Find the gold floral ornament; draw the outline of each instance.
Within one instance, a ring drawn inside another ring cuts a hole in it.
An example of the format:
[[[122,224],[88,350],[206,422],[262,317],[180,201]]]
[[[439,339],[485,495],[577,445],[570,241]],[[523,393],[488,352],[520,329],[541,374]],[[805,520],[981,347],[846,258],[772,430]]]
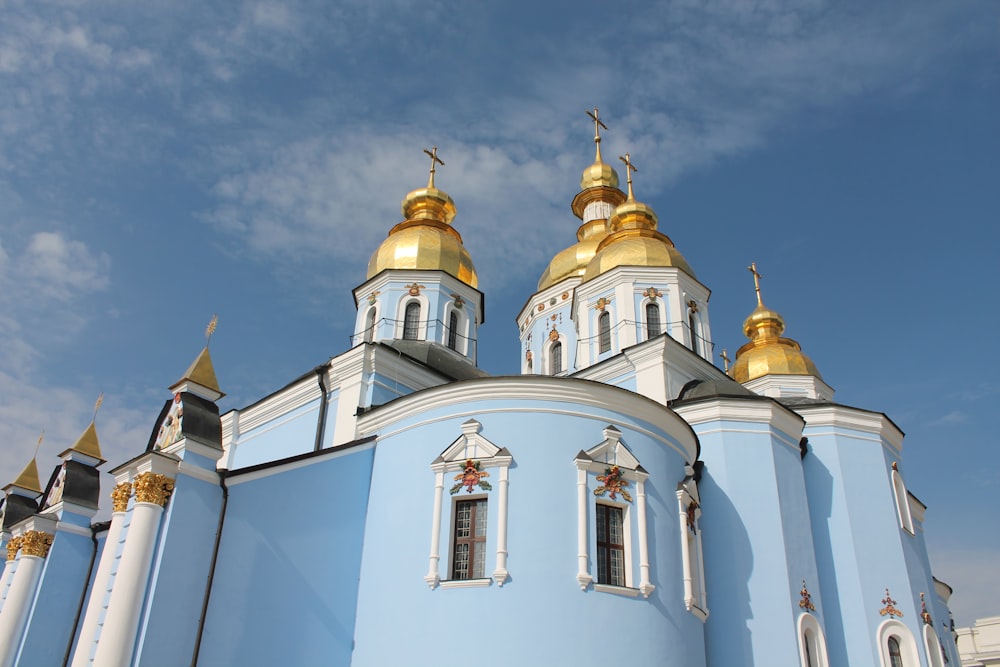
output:
[[[12,561],[16,559],[17,554],[21,547],[22,539],[21,535],[12,538],[6,545],[7,555],[7,561]]]
[[[629,486],[629,482],[625,480],[622,471],[618,465],[613,465],[607,469],[604,475],[597,476],[597,481],[603,484],[594,490],[594,496],[603,497],[606,493],[613,500],[615,500],[619,492],[626,501],[632,502],[632,496],[624,487]]]
[[[378,290],[374,290],[367,298],[368,304],[373,305],[376,303],[377,299],[381,292]]]
[[[453,293],[450,295],[454,301],[454,305],[456,309],[462,309],[464,305],[465,301],[462,296],[458,294]]]
[[[800,608],[810,611],[814,611],[817,609],[811,599],[811,595],[808,590],[804,578],[802,584],[802,588],[800,592],[801,598],[799,605]]]
[[[42,558],[46,557],[52,544],[53,536],[47,533],[40,531],[27,531],[22,535],[21,550],[23,556],[33,556]]]
[[[642,293],[643,296],[648,298],[650,301],[655,302],[657,298],[662,296],[662,293],[654,287],[651,286]]]
[[[174,488],[174,481],[164,475],[149,472],[145,472],[137,476],[133,486],[135,494],[136,502],[151,503],[164,507]]]
[[[555,341],[559,340],[559,334],[557,329],[556,328],[552,328],[549,332],[548,336],[549,336],[550,341]]]
[[[492,489],[491,483],[482,480],[490,475],[488,472],[481,470],[481,462],[476,460],[468,459],[465,463],[464,470],[453,478],[457,481],[450,490],[450,494],[454,495],[464,487],[468,493],[473,493],[474,487],[478,486],[481,490],[488,491]]]
[[[885,605],[879,612],[881,616],[898,617],[903,617],[904,615],[902,611],[895,607],[896,601],[891,598],[888,587],[885,590],[885,598],[882,599],[882,603]]]
[[[110,495],[113,503],[113,512],[125,512],[132,493],[132,485],[129,483],[123,483],[116,486]]]
[[[603,311],[607,305],[611,303],[611,297],[600,297],[597,301],[595,305],[595,310]]]
[[[421,290],[425,288],[425,286],[416,282],[405,286],[408,290],[408,294],[412,296],[420,296]]]

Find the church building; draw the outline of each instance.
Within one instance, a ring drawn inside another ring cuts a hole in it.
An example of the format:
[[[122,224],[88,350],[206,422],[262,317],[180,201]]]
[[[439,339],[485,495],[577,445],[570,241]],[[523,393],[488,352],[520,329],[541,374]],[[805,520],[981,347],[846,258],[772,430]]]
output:
[[[951,589],[933,576],[923,535],[924,505],[907,489],[902,430],[883,413],[838,403],[816,365],[785,332],[785,318],[764,304],[756,265],[751,265],[757,296],[742,327],[748,340],[721,369],[714,364],[708,288],[634,191],[632,157],[622,156],[622,175],[601,156],[600,118],[593,109],[596,154],[569,206],[580,223],[573,243],[553,257],[517,317],[520,375],[492,377],[476,366],[479,328],[485,320],[484,294],[456,223],[456,202],[436,184],[437,148],[430,152],[430,181],[402,199],[402,221],[390,228],[353,293],[357,309],[352,346],[249,405],[220,414],[221,391],[207,346],[168,392],[147,444],[130,460],[110,462],[115,488],[100,488],[98,468],[105,463],[93,421],[43,484],[34,459],[5,489],[0,525],[6,558],[0,577],[0,667],[299,665],[382,667],[389,665],[660,665],[666,667],[939,667],[960,665],[947,604]],[[110,504],[110,522],[93,523],[99,509]]]

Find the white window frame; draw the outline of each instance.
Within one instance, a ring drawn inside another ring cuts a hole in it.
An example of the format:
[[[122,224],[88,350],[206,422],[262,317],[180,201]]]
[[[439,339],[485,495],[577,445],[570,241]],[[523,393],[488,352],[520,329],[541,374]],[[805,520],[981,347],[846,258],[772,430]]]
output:
[[[923,637],[928,659],[928,663],[930,667],[944,667],[942,647],[937,635],[930,624],[924,624],[923,629]]]
[[[901,622],[895,619],[887,619],[879,627],[877,631],[878,651],[882,667],[892,667],[888,652],[888,641],[890,637],[895,637],[899,643],[903,667],[920,667],[921,663],[918,655],[916,642],[910,630]]]
[[[376,341],[376,330],[378,319],[378,310],[377,305],[371,305],[365,312],[362,322],[362,329],[361,333],[363,342],[370,343]]]
[[[632,453],[621,440],[621,432],[612,425],[604,429],[604,441],[585,452],[581,451],[574,460],[577,471],[578,538],[578,564],[576,581],[584,592],[593,583],[594,590],[634,597],[640,594],[647,598],[657,588],[651,583],[648,547],[645,483],[649,476]],[[619,587],[597,582],[590,569],[591,549],[596,553],[596,504],[623,507],[623,537],[625,544],[626,587]],[[596,476],[604,474],[609,465],[617,465],[634,491],[633,503],[628,503],[594,496],[591,486],[597,487]],[[633,587],[636,571],[633,544],[638,549],[638,587]],[[633,509],[635,516],[635,533],[631,532]]]
[[[598,311],[595,323],[595,328],[597,332],[597,357],[599,358],[604,355],[609,355],[614,353],[615,347],[614,334],[613,336],[614,328],[613,323],[614,317],[611,311],[610,307],[606,306],[604,310]],[[602,339],[604,335],[602,328],[602,322],[607,321],[607,350],[602,349]]]
[[[678,486],[676,493],[678,503],[683,575],[684,601],[686,609],[704,622],[709,615],[705,582],[704,562],[700,521],[701,514],[700,497],[694,477],[694,470],[690,467],[686,467],[687,476]],[[692,502],[695,506],[694,513],[694,531],[688,525],[688,509]]]
[[[417,296],[406,293],[400,300],[397,306],[397,310],[395,332],[395,338],[402,341],[405,328],[405,315],[407,306],[411,303],[415,302],[419,304],[420,308],[420,316],[418,320],[418,336],[416,340],[427,341],[427,328],[430,315],[430,306],[428,298],[422,293]]]
[[[471,318],[461,309],[455,307],[454,302],[448,302],[445,307],[442,327],[443,331],[442,344],[467,357],[469,353],[468,347],[471,336],[470,331],[470,324]],[[450,348],[448,342],[450,331],[450,317],[453,312],[457,316],[456,337],[456,348]]]
[[[816,617],[807,611],[803,611],[798,618],[797,627],[801,667],[810,667],[807,657],[809,634],[812,635],[813,656],[815,660],[811,667],[829,667],[829,661],[824,633]]]
[[[894,465],[891,471],[891,479],[897,512],[901,528],[911,535],[915,535],[915,530],[912,515],[910,511],[908,495],[906,489],[905,484],[900,474]]]
[[[659,320],[657,323],[659,328],[659,332],[658,336],[667,332],[665,311],[666,302],[661,298],[653,299],[646,297],[641,300],[639,305],[641,316],[641,340],[650,340],[647,313],[647,307],[652,305],[657,307],[659,314]]]
[[[552,376],[559,376],[567,373],[568,359],[568,347],[564,335],[560,334],[558,338],[547,342],[545,348],[545,374]],[[553,353],[556,343],[560,344],[560,351],[561,370],[557,373],[552,373],[552,363]]]
[[[430,466],[435,476],[434,505],[431,526],[431,541],[428,572],[423,578],[431,589],[485,586],[495,583],[501,587],[509,578],[507,567],[507,541],[509,469],[514,459],[507,449],[498,447],[480,434],[482,426],[478,421],[471,419],[461,425],[462,435],[451,444]],[[461,580],[444,579],[441,572],[442,562],[440,554],[443,546],[449,549],[449,554],[444,565],[450,574],[453,542],[449,531],[449,539],[446,545],[442,543],[442,522],[446,519],[453,525],[453,502],[449,503],[448,516],[444,516],[444,497],[445,475],[463,470],[467,459],[479,460],[481,469],[495,469],[490,472],[490,484],[494,486],[494,490],[485,494],[489,499],[487,505],[488,536],[495,510],[496,522],[495,536],[496,554],[495,568],[490,578]]]

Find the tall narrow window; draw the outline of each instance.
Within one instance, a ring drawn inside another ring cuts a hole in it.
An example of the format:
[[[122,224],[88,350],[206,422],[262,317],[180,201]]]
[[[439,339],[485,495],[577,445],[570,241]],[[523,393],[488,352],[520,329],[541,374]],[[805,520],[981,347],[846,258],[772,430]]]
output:
[[[806,630],[803,635],[803,645],[805,649],[805,655],[806,667],[818,667],[815,656],[815,643],[810,631]]]
[[[550,375],[556,375],[562,372],[563,368],[562,361],[562,343],[557,341],[550,348]]]
[[[889,658],[890,660],[890,667],[903,667],[903,662],[899,642],[895,636],[890,636],[887,641]]]
[[[625,561],[623,519],[623,513],[622,508],[597,503],[596,525],[598,562],[598,583],[624,587],[626,583],[625,574]]]
[[[376,314],[376,308],[372,308],[367,312],[364,335],[364,342],[369,343],[373,342]]]
[[[421,308],[419,302],[413,301],[406,306],[404,320],[403,335],[403,339],[408,340],[418,340],[420,315]]]
[[[691,347],[692,351],[697,351],[697,338],[698,338],[696,326],[696,311],[693,309],[689,309],[688,316],[688,322],[690,331],[691,343]]]
[[[598,317],[599,341],[599,352],[604,353],[611,350],[611,340],[610,313],[604,312]]]
[[[487,528],[487,498],[469,500],[460,500],[455,503],[454,542],[452,565],[452,580],[480,579],[485,577],[486,534]]]
[[[645,308],[647,338],[652,338],[661,334],[660,319],[660,310],[658,305],[653,303],[648,303]]]
[[[456,312],[452,311],[449,316],[447,343],[448,347],[453,350],[457,350],[458,324],[458,316]]]

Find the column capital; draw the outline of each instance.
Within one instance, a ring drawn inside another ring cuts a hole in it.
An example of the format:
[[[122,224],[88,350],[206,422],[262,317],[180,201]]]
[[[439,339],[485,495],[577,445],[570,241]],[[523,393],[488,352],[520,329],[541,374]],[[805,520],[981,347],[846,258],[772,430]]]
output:
[[[113,512],[125,512],[127,508],[128,502],[132,494],[132,484],[125,482],[117,485],[110,494],[113,504]]]
[[[162,474],[150,472],[145,472],[138,475],[132,485],[137,502],[152,503],[163,507],[167,502],[174,488],[174,480]]]
[[[10,539],[6,545],[7,555],[7,561],[11,561],[15,560],[18,552],[20,550],[23,538],[20,536],[15,536]]]
[[[46,557],[52,544],[53,539],[53,535],[41,531],[31,530],[24,533],[21,537],[21,547],[22,555],[27,556],[34,556],[42,558]]]

